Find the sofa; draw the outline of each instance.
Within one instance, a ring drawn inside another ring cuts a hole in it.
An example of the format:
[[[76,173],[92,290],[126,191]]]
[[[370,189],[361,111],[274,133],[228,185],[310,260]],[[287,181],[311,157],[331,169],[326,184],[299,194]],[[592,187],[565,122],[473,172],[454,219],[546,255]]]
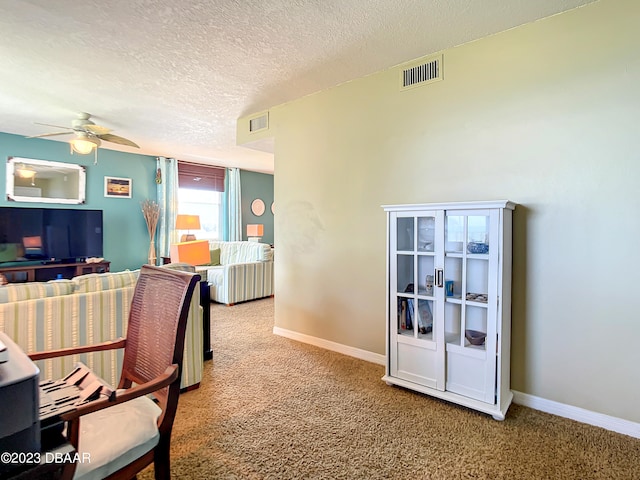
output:
[[[0,329],[13,339],[26,353],[100,343],[125,336],[130,307],[139,271],[129,271],[82,275],[69,280],[55,280],[47,282],[16,283],[0,286]],[[38,361],[41,380],[62,378],[70,372],[78,361],[83,362],[110,385],[117,385],[122,364],[123,350],[110,350]],[[197,388],[201,380],[203,367],[203,333],[202,310],[200,306],[200,290],[196,287],[190,306],[187,323],[181,385],[183,389]],[[169,264],[167,268],[194,272],[194,267],[184,264]]]
[[[196,266],[196,269],[209,284],[211,301],[231,305],[241,302],[270,296],[274,295],[274,273],[273,250],[269,244],[246,241],[210,241],[209,246],[211,254],[211,265]]]

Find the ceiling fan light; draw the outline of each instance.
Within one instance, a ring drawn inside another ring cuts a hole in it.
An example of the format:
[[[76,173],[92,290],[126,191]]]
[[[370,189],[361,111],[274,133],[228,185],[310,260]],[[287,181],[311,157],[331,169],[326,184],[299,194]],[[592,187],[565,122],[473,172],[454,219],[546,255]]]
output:
[[[80,154],[89,154],[96,148],[101,144],[100,140],[92,137],[85,136],[83,137],[79,137],[71,140],[70,143],[73,151]]]
[[[32,168],[23,164],[16,169],[16,173],[17,173],[19,177],[26,179],[32,179],[36,176],[36,171]]]

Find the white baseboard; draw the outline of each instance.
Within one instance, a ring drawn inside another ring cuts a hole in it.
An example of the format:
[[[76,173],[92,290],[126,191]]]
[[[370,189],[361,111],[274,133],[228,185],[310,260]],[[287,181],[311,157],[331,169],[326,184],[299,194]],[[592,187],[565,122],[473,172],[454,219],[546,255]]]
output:
[[[640,439],[640,423],[633,422],[546,399],[513,390],[513,403],[574,420]],[[273,330],[274,334],[336,352],[380,365],[386,365],[386,356],[368,351],[348,346],[327,340],[274,326]]]
[[[513,391],[514,397],[513,402],[517,404],[591,425],[599,427],[636,438],[640,438],[640,423],[637,423],[603,414],[591,411],[581,408],[553,401],[516,391]]]
[[[382,365],[386,365],[386,357],[383,355],[333,342],[328,340],[304,334],[274,326],[273,331],[274,334],[312,345],[349,356],[353,357],[373,363]]]

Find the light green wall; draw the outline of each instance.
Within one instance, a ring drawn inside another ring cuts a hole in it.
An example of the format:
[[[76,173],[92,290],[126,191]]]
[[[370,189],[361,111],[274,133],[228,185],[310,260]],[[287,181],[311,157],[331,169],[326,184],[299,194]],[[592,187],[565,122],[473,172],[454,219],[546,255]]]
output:
[[[399,93],[396,67],[271,109],[270,119],[275,135],[275,196],[278,207],[276,229],[276,326],[381,354],[385,351],[385,217],[381,204],[500,199],[518,202],[514,217],[512,388],[529,394],[636,422],[640,421],[638,369],[640,355],[636,301],[640,202],[638,140],[640,89],[640,3],[633,0],[606,0],[443,52],[444,81]]]
[[[274,176],[271,174],[266,174],[244,170],[241,170],[240,174],[241,178],[241,198],[242,207],[243,239],[247,240],[246,229],[247,224],[264,224],[264,235],[261,241],[264,243],[274,244],[274,216],[271,210],[271,206],[274,198]],[[261,216],[257,216],[252,213],[251,208],[251,203],[256,199],[262,199],[265,205],[265,213]]]
[[[156,200],[155,172],[156,168],[155,157],[125,153],[102,149],[98,153],[98,165],[94,165],[94,155],[70,155],[68,143],[42,139],[27,139],[22,136],[0,133],[0,157],[6,161],[7,157],[14,156],[78,164],[86,166],[87,185],[86,190],[86,202],[81,205],[64,205],[33,203],[17,203],[7,201],[5,193],[0,201],[0,205],[9,206],[71,208],[103,210],[103,237],[104,257],[111,262],[111,270],[137,269],[147,261],[149,239],[145,222],[140,209],[140,202],[146,199]],[[132,178],[132,198],[104,198],[104,180],[105,176]],[[6,185],[6,170],[3,166],[0,170],[0,185]]]

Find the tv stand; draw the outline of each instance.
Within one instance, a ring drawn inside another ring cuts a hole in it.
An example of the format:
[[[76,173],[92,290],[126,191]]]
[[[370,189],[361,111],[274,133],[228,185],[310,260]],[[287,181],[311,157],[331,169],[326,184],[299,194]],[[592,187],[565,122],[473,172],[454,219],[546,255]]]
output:
[[[110,268],[110,261],[103,261],[98,263],[75,262],[55,263],[46,263],[42,262],[37,264],[15,265],[8,267],[0,267],[0,273],[4,275],[10,283],[30,282],[39,281],[47,281],[61,278],[66,279],[70,279],[76,276],[92,273],[102,273],[109,272]]]

